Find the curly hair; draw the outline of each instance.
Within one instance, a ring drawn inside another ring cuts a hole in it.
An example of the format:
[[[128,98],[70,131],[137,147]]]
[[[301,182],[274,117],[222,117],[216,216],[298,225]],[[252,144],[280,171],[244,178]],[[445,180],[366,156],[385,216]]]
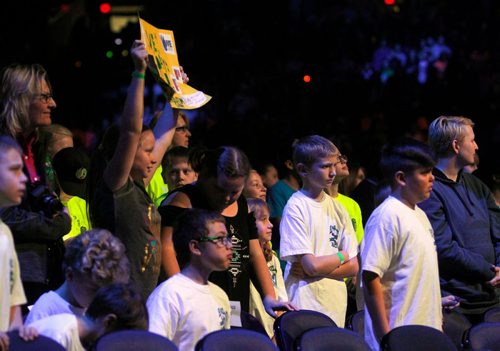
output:
[[[70,268],[89,277],[93,283],[100,287],[114,283],[127,283],[129,280],[129,263],[125,253],[125,248],[121,241],[107,230],[103,229],[94,229],[83,233],[72,240],[66,249],[63,265],[63,270],[65,271]]]

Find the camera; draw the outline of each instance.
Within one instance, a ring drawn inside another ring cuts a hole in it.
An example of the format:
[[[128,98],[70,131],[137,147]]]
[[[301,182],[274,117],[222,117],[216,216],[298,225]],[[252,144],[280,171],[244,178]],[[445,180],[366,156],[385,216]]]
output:
[[[47,186],[43,185],[39,185],[30,192],[30,203],[33,210],[38,211],[43,211],[47,217],[51,217],[58,212],[63,211],[63,206],[61,202],[58,197],[49,190]]]

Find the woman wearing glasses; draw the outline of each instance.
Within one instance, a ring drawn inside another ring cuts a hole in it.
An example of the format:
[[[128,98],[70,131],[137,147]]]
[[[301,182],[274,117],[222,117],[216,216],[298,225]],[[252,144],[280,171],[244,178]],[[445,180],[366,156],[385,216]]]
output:
[[[34,303],[42,293],[57,288],[64,280],[61,267],[64,250],[62,238],[71,229],[71,219],[65,211],[56,196],[51,193],[46,174],[51,174],[50,163],[45,163],[46,141],[51,136],[38,128],[51,125],[52,119],[52,112],[56,107],[47,73],[42,66],[35,64],[14,64],[4,68],[1,73],[0,94],[0,132],[14,137],[23,148],[24,171],[28,179],[27,186],[27,193],[21,205],[3,210],[0,214],[2,219],[12,229],[20,264],[21,276],[29,305]]]
[[[228,295],[232,305],[233,314],[233,326],[235,320],[239,319],[238,310],[248,311],[249,305],[250,279],[251,272],[255,275],[261,287],[261,292],[266,310],[270,315],[275,316],[275,309],[292,309],[290,304],[276,301],[273,287],[264,256],[260,247],[253,217],[249,215],[246,199],[241,195],[251,168],[247,156],[237,148],[224,146],[204,153],[199,158],[202,162],[192,162],[194,168],[199,171],[198,181],[194,184],[190,184],[178,189],[167,198],[159,209],[162,219],[162,265],[168,278],[180,271],[173,243],[173,225],[177,217],[187,209],[194,208],[207,209],[221,213],[225,218],[228,235],[231,239],[233,250],[233,258],[228,271],[212,273],[211,280],[222,288]]]

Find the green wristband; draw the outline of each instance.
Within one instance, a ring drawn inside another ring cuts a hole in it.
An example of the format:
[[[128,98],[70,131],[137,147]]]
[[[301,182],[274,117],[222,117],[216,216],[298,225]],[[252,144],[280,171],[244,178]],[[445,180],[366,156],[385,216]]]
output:
[[[336,254],[339,258],[340,259],[340,263],[341,265],[345,263],[345,261],[344,257],[341,252],[337,252]]]
[[[145,79],[145,75],[144,73],[140,73],[140,72],[135,71],[133,72],[132,73],[132,77],[141,79]]]

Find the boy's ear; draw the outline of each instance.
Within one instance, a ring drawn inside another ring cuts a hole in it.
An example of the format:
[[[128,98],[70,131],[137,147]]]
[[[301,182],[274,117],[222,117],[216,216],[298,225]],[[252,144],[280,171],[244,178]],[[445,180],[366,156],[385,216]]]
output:
[[[405,186],[406,184],[406,177],[403,171],[397,171],[394,176],[395,179],[397,184],[400,186]]]
[[[296,166],[297,173],[301,176],[306,176],[308,172],[308,168],[305,164],[301,163],[298,163]]]
[[[114,327],[116,320],[117,322],[117,318],[116,314],[112,313],[110,313],[102,317],[102,321],[103,325],[106,330],[112,330]]]
[[[290,169],[288,170],[293,170],[293,164],[292,160],[288,159],[284,162],[286,168]]]
[[[195,240],[191,240],[189,243],[189,250],[191,253],[192,254],[197,256],[201,256],[201,251],[199,246],[199,242]]]
[[[455,154],[458,154],[460,148],[459,141],[455,139],[454,139],[451,144],[452,149]]]
[[[65,277],[66,281],[72,281],[74,277],[74,272],[72,268],[71,267],[67,267],[65,271]]]

